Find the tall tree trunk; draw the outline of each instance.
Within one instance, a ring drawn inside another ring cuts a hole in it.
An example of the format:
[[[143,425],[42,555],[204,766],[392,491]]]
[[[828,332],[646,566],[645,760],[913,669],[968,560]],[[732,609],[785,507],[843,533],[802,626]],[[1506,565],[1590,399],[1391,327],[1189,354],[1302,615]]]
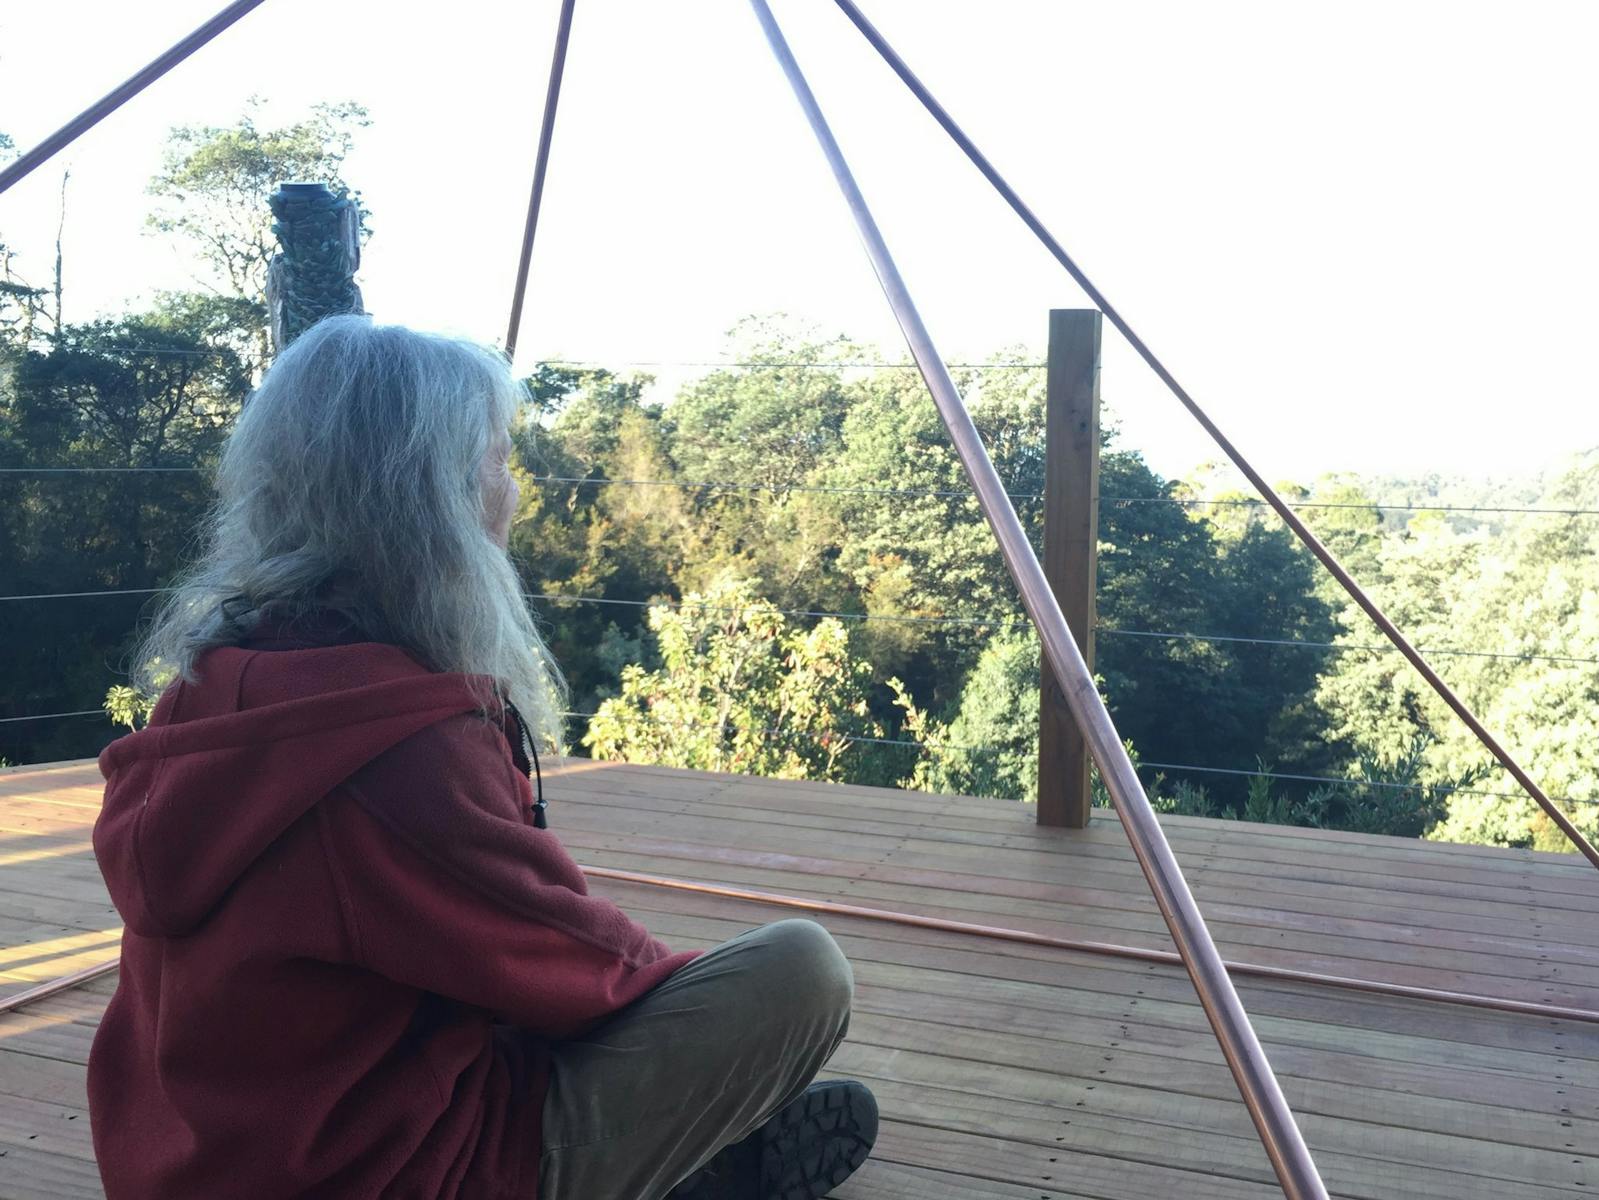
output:
[[[58,343],[62,337],[63,323],[63,242],[66,208],[66,194],[70,171],[64,171],[62,178],[59,216],[54,269],[54,325],[53,340]]]

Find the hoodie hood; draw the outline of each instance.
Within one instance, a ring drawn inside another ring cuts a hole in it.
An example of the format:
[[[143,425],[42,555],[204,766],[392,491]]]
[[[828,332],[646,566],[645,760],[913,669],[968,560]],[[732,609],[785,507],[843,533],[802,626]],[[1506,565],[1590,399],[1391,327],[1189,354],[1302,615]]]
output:
[[[108,785],[92,841],[112,900],[130,931],[142,936],[178,936],[196,929],[269,845],[338,785],[386,750],[435,723],[480,709],[486,680],[463,674],[429,672],[397,646],[364,642],[294,650],[223,647],[208,651],[196,665],[197,683],[176,682],[163,695],[147,728],[114,741],[98,760]]]

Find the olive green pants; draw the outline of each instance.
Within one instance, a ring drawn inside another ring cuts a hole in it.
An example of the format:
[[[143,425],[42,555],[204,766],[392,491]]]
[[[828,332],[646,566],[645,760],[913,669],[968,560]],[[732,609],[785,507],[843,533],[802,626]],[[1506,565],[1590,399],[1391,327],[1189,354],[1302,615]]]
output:
[[[748,931],[701,956],[583,1038],[555,1046],[543,1118],[539,1200],[658,1200],[726,1145],[739,1140],[804,1091],[847,1033],[853,988],[851,967],[829,934],[813,921],[787,920]]]

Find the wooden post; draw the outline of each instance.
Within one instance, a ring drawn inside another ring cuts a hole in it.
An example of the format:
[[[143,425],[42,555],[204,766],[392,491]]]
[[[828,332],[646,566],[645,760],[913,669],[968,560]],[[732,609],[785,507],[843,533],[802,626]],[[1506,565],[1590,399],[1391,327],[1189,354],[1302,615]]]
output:
[[[1099,387],[1102,317],[1098,310],[1050,311],[1046,414],[1045,510],[1043,567],[1046,577],[1089,668],[1093,671],[1100,445]],[[1086,828],[1090,819],[1089,755],[1047,662],[1042,667],[1037,822],[1042,825]]]
[[[322,183],[284,183],[268,200],[275,219],[273,229],[283,249],[269,263],[267,294],[273,350],[277,353],[324,316],[364,312],[360,290],[352,279],[360,263],[360,217],[357,205],[342,192],[335,193]]]

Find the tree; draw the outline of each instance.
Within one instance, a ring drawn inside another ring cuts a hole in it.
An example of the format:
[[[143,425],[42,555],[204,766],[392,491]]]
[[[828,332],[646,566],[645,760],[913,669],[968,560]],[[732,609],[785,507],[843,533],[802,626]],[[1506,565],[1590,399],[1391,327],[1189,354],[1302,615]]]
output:
[[[45,351],[26,351],[13,369],[11,400],[20,456],[33,462],[63,465],[74,462],[97,467],[151,467],[190,464],[217,451],[249,385],[248,370],[237,351],[212,341],[214,313],[176,298],[144,314],[66,327]]]
[[[838,620],[826,619],[808,629],[794,627],[759,595],[758,581],[728,578],[705,592],[686,596],[681,607],[655,606],[649,611],[649,626],[659,653],[658,669],[632,664],[622,670],[621,695],[602,703],[582,739],[596,758],[659,763],[671,766],[788,778],[840,780],[850,776],[859,738],[882,738],[883,728],[868,715],[865,694],[872,666],[850,654],[846,632]]]
[[[948,725],[926,717],[902,695],[901,702],[907,713],[906,730],[926,747],[908,778],[908,786],[930,792],[1036,800],[1038,785],[1038,718],[1040,703],[1040,646],[1031,628],[1017,627],[996,633],[984,648],[961,694],[958,710]]]
[[[1212,742],[1218,720],[1229,726],[1229,737],[1235,739],[1228,688],[1229,658],[1225,644],[1165,635],[1226,633],[1215,612],[1225,592],[1215,531],[1203,520],[1195,520],[1178,500],[1176,486],[1151,470],[1136,453],[1114,452],[1101,455],[1101,494],[1100,518],[1097,609],[1102,631],[1096,642],[1096,667],[1119,731],[1155,761],[1219,765]]]
[[[672,573],[686,525],[683,498],[677,489],[613,485],[606,480],[671,478],[662,443],[660,409],[641,403],[647,377],[621,378],[608,371],[544,367],[529,380],[535,419],[518,431],[514,466],[522,489],[521,505],[512,525],[510,546],[528,593],[598,598],[608,603],[535,601],[546,617],[548,645],[566,672],[574,703],[583,711],[616,693],[621,666],[637,656],[644,631],[645,601],[672,592]]]
[[[32,343],[37,327],[48,320],[49,311],[45,303],[48,290],[29,284],[18,272],[16,251],[0,239],[0,372],[5,372],[9,357]],[[14,143],[8,135],[0,131],[0,164],[14,157]],[[56,286],[59,292],[59,274]]]
[[[1308,802],[1315,814],[1314,823],[1358,832],[1418,838],[1434,830],[1445,816],[1458,789],[1470,787],[1483,773],[1476,769],[1459,778],[1444,780],[1428,768],[1427,753],[1434,741],[1428,733],[1416,733],[1407,745],[1386,756],[1364,749],[1358,752],[1348,785],[1324,785],[1311,793]]]
[[[675,463],[686,479],[729,480],[779,489],[804,482],[838,447],[840,430],[851,400],[834,363],[860,358],[862,350],[841,337],[822,341],[786,328],[781,318],[749,318],[729,332],[729,347],[739,364],[715,371],[688,385],[672,404],[666,418]]]
[[[704,588],[729,571],[763,579],[768,597],[783,607],[818,607],[843,599],[829,577],[828,556],[835,542],[826,504],[804,488],[816,485],[822,469],[840,453],[841,428],[854,398],[836,362],[860,359],[862,350],[842,338],[819,340],[812,332],[788,329],[780,318],[748,319],[730,333],[730,350],[738,365],[715,371],[684,389],[663,414],[663,441],[671,461],[671,476],[694,485],[682,494],[691,517],[673,580],[682,589]]]
[[[1590,516],[1530,515],[1496,533],[1484,527],[1462,532],[1442,514],[1421,514],[1382,542],[1375,598],[1437,666],[1442,675],[1550,795],[1579,801],[1565,807],[1581,829],[1599,832],[1599,805],[1580,802],[1599,793],[1599,673],[1592,664],[1599,659],[1599,527]],[[1355,761],[1399,762],[1411,755],[1413,781],[1447,796],[1447,813],[1428,829],[1429,837],[1567,849],[1559,828],[1498,769],[1475,737],[1397,654],[1352,648],[1381,642],[1365,617],[1350,605],[1342,616],[1350,649],[1323,680],[1318,693],[1327,738]],[[1599,491],[1599,464],[1583,463],[1553,485],[1551,506],[1592,507],[1581,498]]]
[[[961,682],[988,630],[958,624],[967,621],[1003,623],[1019,613],[1014,586],[924,383],[914,371],[890,368],[852,384],[853,401],[843,422],[837,451],[816,475],[817,484],[831,490],[818,495],[806,515],[832,548],[820,551],[826,600],[877,618],[861,625],[855,634],[862,653],[902,678],[920,702],[940,711],[958,701]],[[1040,537],[1038,493],[1042,490],[1043,378],[1037,371],[998,368],[965,371],[957,381],[968,398],[973,418],[1036,543]]]
[[[1321,591],[1326,572],[1292,534],[1272,517],[1251,521],[1237,537],[1221,541],[1220,592],[1213,610],[1214,631],[1242,640],[1226,643],[1226,718],[1213,729],[1211,752],[1222,762],[1246,762],[1262,757],[1287,764],[1293,773],[1318,773],[1331,763],[1320,734],[1322,722],[1313,707],[1314,694],[1329,660],[1323,646],[1336,635],[1335,608]]]
[[[7,678],[6,716],[91,709],[104,693],[142,608],[175,571],[210,496],[208,474],[249,384],[249,370],[240,354],[215,340],[213,305],[195,306],[176,296],[145,313],[66,327],[42,345],[11,348],[9,369],[0,375],[0,464],[13,468],[51,468],[50,472],[0,475],[0,562],[4,562],[6,595],[69,595],[63,600],[8,604],[8,636],[0,653],[0,672]],[[6,725],[7,756],[23,761],[76,756],[99,749],[105,733],[80,720]]]
[[[1331,475],[1319,480],[1307,498],[1311,504],[1326,507],[1306,507],[1301,515],[1306,523],[1357,581],[1364,584],[1377,579],[1380,572],[1380,549],[1385,530],[1382,513],[1367,489],[1356,478],[1340,475]],[[1324,596],[1336,606],[1345,603],[1346,594],[1331,574],[1318,569]]]

